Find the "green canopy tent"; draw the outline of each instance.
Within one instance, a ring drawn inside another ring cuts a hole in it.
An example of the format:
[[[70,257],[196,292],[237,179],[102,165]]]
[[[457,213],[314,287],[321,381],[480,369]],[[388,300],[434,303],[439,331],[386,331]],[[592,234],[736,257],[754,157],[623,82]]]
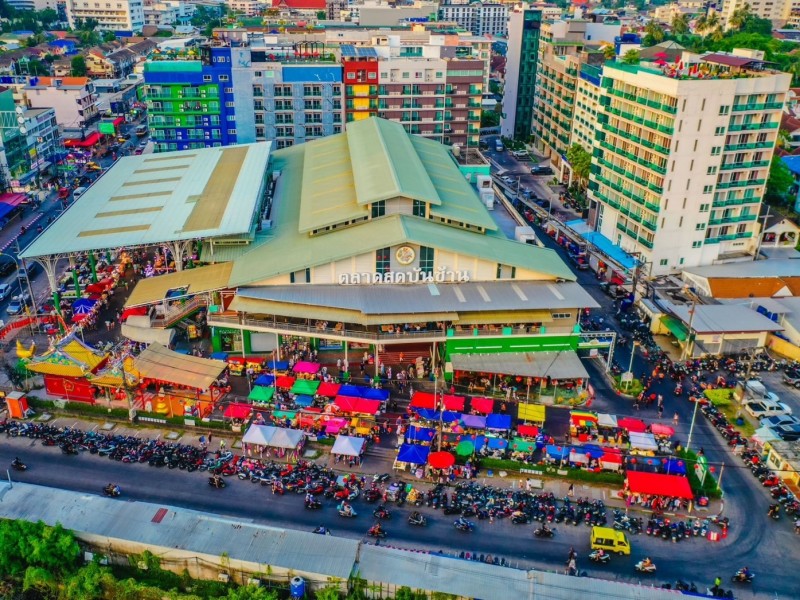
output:
[[[314,396],[321,382],[317,380],[309,380],[297,379],[290,390],[291,393],[297,395],[305,395]]]
[[[455,450],[456,454],[460,456],[468,456],[474,453],[474,444],[470,441],[460,441]]]
[[[274,387],[255,386],[249,394],[248,398],[255,403],[261,403],[265,404],[271,402],[275,391]]]
[[[524,452],[528,452],[536,450],[536,442],[528,441],[519,437],[517,437],[512,440],[511,447],[512,451]]]

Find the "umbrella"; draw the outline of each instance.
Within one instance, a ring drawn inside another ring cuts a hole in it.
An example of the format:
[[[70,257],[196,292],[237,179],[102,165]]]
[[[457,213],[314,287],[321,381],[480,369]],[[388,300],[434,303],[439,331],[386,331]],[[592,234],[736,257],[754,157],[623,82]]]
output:
[[[94,307],[97,302],[97,300],[86,298],[79,298],[72,304],[73,312],[80,313],[88,312]]]
[[[460,441],[455,450],[459,456],[467,456],[471,455],[474,451],[474,444],[470,441]]]
[[[435,452],[428,455],[428,463],[432,468],[441,469],[449,468],[455,464],[455,458],[450,452]]]

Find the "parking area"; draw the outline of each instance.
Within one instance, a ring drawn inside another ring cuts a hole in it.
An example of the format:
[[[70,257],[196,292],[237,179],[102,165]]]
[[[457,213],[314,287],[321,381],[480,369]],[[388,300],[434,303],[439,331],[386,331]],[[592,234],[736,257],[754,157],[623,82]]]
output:
[[[768,372],[764,371],[759,373],[762,381],[766,388],[778,396],[781,402],[785,403],[792,409],[792,413],[800,418],[800,390],[783,383],[783,371]]]

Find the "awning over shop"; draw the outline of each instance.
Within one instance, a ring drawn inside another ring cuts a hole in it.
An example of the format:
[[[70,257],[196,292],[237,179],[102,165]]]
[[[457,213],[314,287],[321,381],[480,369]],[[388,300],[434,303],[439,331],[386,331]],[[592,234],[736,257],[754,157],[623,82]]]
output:
[[[415,392],[412,397],[410,406],[414,408],[430,409],[432,410],[436,408],[436,399],[434,394],[425,392]]]
[[[271,403],[276,388],[258,385],[253,388],[248,397],[252,401],[258,403]]]
[[[544,405],[525,403],[523,403],[518,406],[518,419],[524,421],[530,421],[538,423],[543,423],[545,419],[546,410]]]
[[[316,392],[320,384],[320,382],[316,380],[305,380],[301,379],[295,381],[290,390],[292,394],[305,395],[309,395],[313,396]]]
[[[693,494],[687,478],[675,475],[660,474],[636,471],[627,471],[626,474],[630,491],[634,493],[691,499],[693,498]]]
[[[477,415],[466,414],[462,414],[461,421],[466,428],[481,429],[486,429],[486,417]]]
[[[599,232],[595,231],[586,231],[586,222],[580,219],[576,219],[565,223],[566,226],[580,233],[581,237],[594,246],[602,253],[625,269],[634,269],[636,265],[636,259],[631,256],[618,245],[614,244],[611,240]]]
[[[396,459],[398,462],[402,462],[414,464],[426,464],[430,449],[431,448],[410,444],[403,444],[400,448]]]
[[[465,402],[465,397],[445,394],[447,395],[443,396],[444,408],[448,410],[456,411],[460,412],[464,410]]]
[[[631,433],[644,433],[647,428],[646,424],[641,420],[627,417],[617,420],[619,428],[625,429]]]
[[[225,418],[242,420],[247,418],[254,408],[251,405],[239,403],[232,403],[225,408],[223,415]]]
[[[511,430],[511,416],[503,414],[489,414],[486,419],[486,429],[503,430]]]
[[[536,443],[518,437],[513,439],[511,446],[512,451],[524,452],[528,452],[532,451],[536,449]]]
[[[665,314],[661,319],[662,324],[673,334],[678,341],[683,342],[688,338],[688,330],[680,320],[674,317]]]
[[[338,435],[330,453],[335,454],[349,456],[360,456],[365,442],[364,438]]]
[[[153,343],[140,354],[134,361],[134,367],[142,377],[202,390],[208,389],[221,375],[227,366],[225,362],[176,353],[157,343]]]
[[[125,118],[122,116],[120,116],[115,118],[112,122],[115,127],[119,126],[125,122]]]
[[[26,197],[26,194],[9,193],[7,194],[0,194],[0,218],[4,217],[25,201]]]
[[[158,303],[167,299],[172,300],[218,290],[227,287],[233,263],[225,262],[176,272],[164,275],[142,279],[137,283],[124,306],[129,307]]]
[[[67,148],[84,148],[89,147],[99,142],[101,137],[100,133],[95,131],[91,133],[82,140],[75,138],[69,138],[64,140],[64,146]]]
[[[535,437],[539,434],[539,429],[537,426],[529,425],[518,425],[517,429],[517,433],[521,436],[528,437]]]
[[[580,359],[574,351],[562,351],[560,352],[535,352],[484,354],[452,354],[451,359],[453,369],[457,371],[492,373],[530,377],[549,377],[556,380],[567,379],[588,379],[588,374]]]
[[[412,426],[408,428],[405,437],[406,440],[415,441],[421,441],[430,442],[433,438],[436,432],[435,429],[423,427]]]

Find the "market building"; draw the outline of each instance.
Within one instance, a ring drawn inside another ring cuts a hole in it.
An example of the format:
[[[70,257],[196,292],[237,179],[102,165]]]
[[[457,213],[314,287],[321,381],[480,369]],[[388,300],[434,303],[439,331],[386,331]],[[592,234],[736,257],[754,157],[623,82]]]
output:
[[[580,361],[568,359],[579,349],[607,343],[580,331],[579,312],[596,305],[555,251],[509,239],[499,228],[448,148],[434,141],[408,134],[400,124],[376,118],[351,123],[345,133],[273,152],[268,164],[260,163],[266,185],[261,199],[231,198],[239,219],[255,225],[252,233],[224,237],[210,229],[192,234],[183,227],[188,239],[201,243],[198,261],[209,265],[142,280],[133,291],[126,307],[150,307],[153,328],[172,326],[168,314],[206,304],[214,351],[267,355],[295,337],[321,351],[336,351],[356,362],[367,352],[377,372],[379,363],[396,364],[419,356],[434,357],[444,365],[447,378],[457,369],[460,377],[501,371],[503,363],[525,365],[524,377],[547,377],[550,366],[558,365],[560,376],[585,382],[587,375]],[[50,239],[50,229],[23,255],[39,258],[48,244],[58,244],[62,252],[97,250],[114,242],[95,233],[95,243]],[[125,186],[132,175],[124,159],[103,177]],[[253,152],[257,145],[191,151],[193,161],[204,160],[207,152]],[[70,220],[86,197],[92,198],[92,188],[53,227]],[[185,153],[175,153],[148,160],[188,160]],[[481,361],[459,358],[455,355],[481,355]],[[118,236],[116,246],[128,236]],[[230,157],[241,168],[240,158]]]

